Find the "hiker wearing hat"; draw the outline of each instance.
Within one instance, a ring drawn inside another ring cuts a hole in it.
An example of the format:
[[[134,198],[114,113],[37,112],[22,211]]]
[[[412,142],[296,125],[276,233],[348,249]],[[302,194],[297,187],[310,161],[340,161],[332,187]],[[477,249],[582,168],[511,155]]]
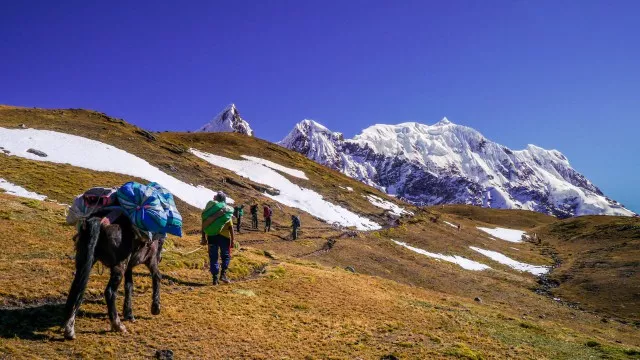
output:
[[[232,220],[234,210],[230,206],[226,205],[226,195],[222,192],[218,192],[215,196],[213,201],[208,202],[202,214],[202,244],[208,244],[208,251],[210,263],[210,271],[213,277],[213,284],[218,285],[220,281],[227,283],[231,283],[226,274],[231,258],[231,249],[234,244],[234,232]],[[219,255],[222,261],[222,267],[218,262]]]

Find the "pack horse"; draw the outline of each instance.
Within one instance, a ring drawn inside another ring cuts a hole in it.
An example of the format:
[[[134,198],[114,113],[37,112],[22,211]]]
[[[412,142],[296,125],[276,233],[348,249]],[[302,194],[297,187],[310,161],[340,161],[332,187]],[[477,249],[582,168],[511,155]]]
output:
[[[161,257],[162,246],[167,232],[181,236],[181,218],[169,193],[158,185],[153,183],[148,186],[135,183],[127,183],[119,189],[94,188],[77,198],[69,212],[72,216],[67,218],[67,223],[76,223],[78,230],[76,237],[76,269],[65,307],[64,338],[75,339],[75,318],[84,296],[91,270],[98,260],[110,270],[110,278],[104,293],[112,331],[126,332],[126,328],[120,319],[116,307],[117,290],[124,277],[125,286],[123,316],[124,320],[134,321],[132,307],[133,279],[133,267],[145,264],[152,276],[152,299],[151,314],[156,315],[160,314],[160,288],[161,274],[158,267]],[[150,219],[153,218],[153,224],[140,224],[136,219]],[[166,192],[148,190],[155,185]],[[160,198],[169,199],[169,205],[162,204]],[[140,217],[139,211],[146,211]]]

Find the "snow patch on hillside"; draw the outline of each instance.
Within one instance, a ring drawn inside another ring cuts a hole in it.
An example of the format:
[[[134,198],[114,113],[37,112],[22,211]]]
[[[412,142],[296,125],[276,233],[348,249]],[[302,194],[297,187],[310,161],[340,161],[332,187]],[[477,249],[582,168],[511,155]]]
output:
[[[242,155],[243,158],[263,165],[272,169],[277,170],[292,176],[305,180],[309,180],[305,173],[303,171],[286,167],[265,159],[260,158],[246,155]]]
[[[375,206],[383,209],[388,210],[393,214],[397,216],[401,216],[406,214],[409,215],[413,215],[413,212],[408,211],[401,207],[391,202],[374,195],[370,195],[364,196],[363,197],[367,198],[371,204]]]
[[[481,227],[476,228],[480,230],[493,236],[506,241],[517,243],[522,241],[522,237],[525,233],[525,231],[512,229],[502,228],[497,227],[493,229],[489,228]]]
[[[459,256],[455,255],[445,255],[436,253],[432,253],[425,250],[408,245],[407,243],[398,241],[390,239],[395,243],[417,253],[433,258],[457,264],[458,265],[467,270],[481,271],[482,270],[490,269],[490,267],[481,263]]]
[[[452,227],[457,228],[458,228],[458,226],[452,223],[445,221],[443,221],[444,223]]]
[[[202,159],[212,164],[232,171],[241,176],[258,183],[270,186],[280,191],[280,195],[263,194],[284,205],[299,209],[330,223],[337,223],[343,226],[354,226],[360,230],[373,230],[380,229],[381,225],[341,207],[324,200],[322,196],[315,191],[301,187],[293,183],[284,176],[271,168],[264,165],[262,161],[258,162],[251,160],[236,160],[200,151],[192,148],[190,152]]]
[[[167,174],[140,158],[125,151],[104,143],[78,136],[48,130],[26,129],[8,129],[0,127],[0,145],[8,151],[10,156],[16,156],[38,161],[67,164],[96,171],[107,171],[141,178],[159,183],[166,188],[175,196],[193,206],[201,209],[205,207],[207,202],[214,197],[215,192],[204,187],[190,185]],[[44,158],[26,151],[32,148],[43,152],[48,155]],[[228,202],[233,203],[233,199],[227,198]]]
[[[5,193],[10,195],[38,200],[45,200],[48,196],[41,195],[30,191],[22,187],[9,182],[2,178],[0,178],[0,189],[5,190]]]
[[[510,258],[498,252],[483,249],[471,246],[471,249],[488,257],[497,262],[512,268],[519,271],[529,272],[535,275],[540,275],[544,274],[548,272],[550,268],[546,266],[541,266],[533,265],[517,261]]]

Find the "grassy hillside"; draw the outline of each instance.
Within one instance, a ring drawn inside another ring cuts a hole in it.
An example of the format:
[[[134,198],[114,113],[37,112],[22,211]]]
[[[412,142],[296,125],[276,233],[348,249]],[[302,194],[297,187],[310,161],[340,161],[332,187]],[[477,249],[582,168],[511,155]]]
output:
[[[555,295],[576,303],[582,307],[602,313],[609,317],[626,319],[640,327],[640,219],[602,216],[587,216],[560,221],[537,229],[544,242],[550,244],[557,252],[562,262],[550,277],[561,286],[552,290]]]
[[[638,337],[628,327],[615,323],[603,324],[587,314],[570,321],[562,320],[567,310],[558,305],[550,304],[548,317],[522,316],[513,309],[489,302],[478,303],[468,298],[400,284],[386,279],[350,273],[339,268],[328,268],[307,260],[276,254],[268,254],[245,246],[236,253],[230,270],[236,282],[228,286],[212,287],[204,267],[204,252],[187,253],[170,245],[163,262],[163,313],[155,318],[150,315],[150,281],[142,267],[136,271],[134,305],[138,321],[128,324],[129,334],[107,333],[108,322],[101,294],[108,276],[95,269],[89,285],[88,298],[76,323],[78,339],[72,342],[60,341],[61,308],[73,270],[71,228],[62,225],[63,208],[59,205],[22,199],[0,194],[0,201],[4,204],[0,224],[0,305],[0,353],[11,358],[38,358],[131,358],[152,357],[156,350],[171,349],[178,358],[243,358],[262,359],[281,358],[332,359],[353,358],[376,359],[392,354],[402,359],[425,358],[456,358],[469,359],[492,358],[566,359],[595,358],[626,359],[638,357]],[[197,246],[197,237],[188,236],[182,240],[188,248]],[[21,234],[18,242],[14,234]]]
[[[146,160],[154,166],[185,182],[202,185],[213,190],[222,189],[238,201],[246,204],[256,202],[274,202],[255,190],[265,187],[242,178],[230,171],[212,165],[186,151],[191,147],[221,155],[238,159],[240,155],[246,154],[266,158],[283,165],[297,168],[306,172],[310,180],[300,180],[289,176],[291,181],[316,191],[332,202],[365,215],[382,223],[386,222],[383,210],[370,204],[362,195],[370,192],[393,202],[397,201],[374,189],[334,171],[329,170],[304,157],[299,154],[259,139],[235,134],[190,134],[150,133],[145,130],[99,112],[77,109],[50,110],[0,106],[0,127],[17,128],[22,124],[30,128],[50,130],[77,135],[109,144]],[[32,190],[30,182],[21,183],[16,180],[17,184]],[[282,219],[286,219],[286,215],[295,212],[290,209],[283,210]],[[337,186],[350,186],[358,191],[350,192]],[[57,200],[67,202],[67,198],[53,198]]]

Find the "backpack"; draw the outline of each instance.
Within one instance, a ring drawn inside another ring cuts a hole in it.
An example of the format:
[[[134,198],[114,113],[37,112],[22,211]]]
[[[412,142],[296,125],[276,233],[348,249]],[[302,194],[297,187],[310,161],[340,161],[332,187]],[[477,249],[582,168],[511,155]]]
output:
[[[156,233],[165,233],[167,227],[168,217],[161,201],[162,197],[154,187],[150,187],[136,182],[127,182],[117,190],[117,197],[120,205],[136,227],[144,231],[148,231]]]
[[[183,223],[181,215],[178,210],[173,196],[168,190],[156,182],[152,182],[146,186],[148,186],[155,189],[159,195],[159,199],[167,215],[167,224],[164,232],[177,236],[182,237],[182,227]]]
[[[231,220],[234,211],[231,207],[222,202],[209,201],[202,213],[201,219],[203,223],[203,229],[206,235],[218,235],[225,224]],[[205,227],[204,228],[205,223],[210,223]]]
[[[301,226],[301,222],[298,216],[294,216],[293,220],[293,224],[295,227],[299,227]]]
[[[238,218],[240,208],[236,206],[237,207],[234,207],[233,213],[233,217]]]

